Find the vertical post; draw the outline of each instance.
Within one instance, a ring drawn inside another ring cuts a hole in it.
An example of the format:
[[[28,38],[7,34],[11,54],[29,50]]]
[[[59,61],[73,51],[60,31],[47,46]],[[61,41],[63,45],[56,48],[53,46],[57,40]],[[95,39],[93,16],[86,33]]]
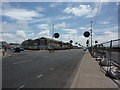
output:
[[[53,23],[52,30],[52,40],[54,37],[54,25]]]
[[[92,25],[93,21],[91,21],[91,30],[90,28],[91,36],[91,55],[93,55],[92,46]]]
[[[92,25],[93,21],[91,21],[91,31],[90,29],[91,33],[91,49],[92,47]]]
[[[70,40],[70,34],[69,36],[69,42]]]
[[[53,46],[53,42],[54,34],[54,25],[53,23],[52,30],[52,40],[51,45],[52,43],[51,48],[52,46],[52,51],[54,52]]]
[[[111,63],[112,51],[112,39],[110,42],[110,47],[109,58],[110,62],[109,60],[110,64],[110,71],[111,69]]]

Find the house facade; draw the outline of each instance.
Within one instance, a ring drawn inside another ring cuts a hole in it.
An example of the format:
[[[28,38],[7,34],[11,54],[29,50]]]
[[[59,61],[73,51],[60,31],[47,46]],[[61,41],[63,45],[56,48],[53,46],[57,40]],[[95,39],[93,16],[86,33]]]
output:
[[[59,49],[57,50],[63,49],[67,49],[72,48],[72,44],[68,43],[65,43],[61,41],[55,40],[48,38],[40,37],[42,38],[34,39],[36,40],[29,39],[25,41],[23,41],[21,45],[22,45],[23,48],[28,49],[42,50],[47,50],[49,46],[50,47],[51,47],[55,49],[55,50]]]

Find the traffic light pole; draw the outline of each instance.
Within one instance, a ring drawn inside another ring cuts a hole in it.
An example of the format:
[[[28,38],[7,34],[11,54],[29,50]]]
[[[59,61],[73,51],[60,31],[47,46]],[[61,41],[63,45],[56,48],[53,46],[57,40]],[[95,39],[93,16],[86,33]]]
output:
[[[91,31],[90,29],[91,33],[91,55],[93,55],[92,43],[92,25],[93,21],[91,21]]]
[[[54,52],[53,44],[54,32],[54,25],[53,23],[52,30],[52,52]]]
[[[92,25],[93,21],[91,21],[91,31],[90,29],[91,33],[91,49],[92,47]]]
[[[52,30],[52,40],[54,37],[54,25],[53,23]]]

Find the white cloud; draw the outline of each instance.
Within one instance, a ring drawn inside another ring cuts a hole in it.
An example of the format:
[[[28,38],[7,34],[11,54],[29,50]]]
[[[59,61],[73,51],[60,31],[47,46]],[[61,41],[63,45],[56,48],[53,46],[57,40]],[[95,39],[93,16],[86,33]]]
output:
[[[33,33],[29,33],[28,36],[30,37],[36,35]]]
[[[72,18],[72,16],[60,16],[55,19],[59,20],[63,20]]]
[[[54,27],[58,29],[68,27],[69,25],[64,22],[60,23],[53,25],[56,26]]]
[[[111,22],[105,21],[101,22],[99,23],[101,24],[109,24]]]
[[[118,26],[116,25],[114,26],[109,26],[108,28],[104,28],[100,29],[102,28],[98,29],[95,29],[94,33],[95,31],[95,34],[93,36],[93,40],[95,41],[96,40],[100,43],[105,42],[116,39],[118,39]]]
[[[114,32],[118,32],[118,26],[116,25],[114,26],[110,26],[103,28],[95,28],[95,31],[93,28],[93,32],[98,33],[100,34],[105,32],[106,31]]]
[[[107,31],[103,33],[106,35],[109,35],[113,33],[109,31]]]
[[[0,28],[2,29],[2,32],[9,32],[16,31],[17,26],[15,24],[6,22],[4,22],[0,24]]]
[[[32,20],[30,23],[43,22],[50,23],[53,19],[54,18],[46,17],[48,18],[43,18]]]
[[[43,30],[45,31],[41,31],[38,35],[40,35],[40,37],[49,37],[50,33],[49,34],[49,30]]]
[[[71,35],[72,34],[76,34],[77,32],[77,30],[75,29],[62,29],[63,31],[67,31],[67,33]]]
[[[24,21],[22,21],[18,20],[20,21],[10,23],[5,21],[2,21],[4,22],[0,24],[0,28],[2,29],[1,32],[16,32],[18,30],[24,30],[29,31],[31,27],[30,27],[28,22]]]
[[[30,34],[25,33],[22,29],[21,31],[16,31],[16,33],[9,33],[3,32],[5,33],[0,33],[0,36],[2,36],[2,38],[0,38],[1,41],[5,41],[9,43],[11,42],[16,43],[14,42],[20,43],[26,39],[33,37],[35,34],[33,33],[28,33]]]
[[[22,27],[26,27],[27,26],[28,28],[28,23],[29,22],[20,20],[16,22],[17,25]]]
[[[104,42],[116,39],[118,38],[118,26],[116,24],[115,26],[111,26],[107,28],[97,29],[96,28],[95,33],[93,37],[94,39],[98,40],[98,42],[101,42],[99,43]],[[95,37],[96,38],[94,38],[94,37]]]
[[[116,5],[119,6],[120,4],[120,0],[117,1],[119,2],[116,2]]]
[[[34,11],[30,11],[25,9],[5,9],[4,11],[3,9],[3,14],[1,15],[7,16],[11,18],[13,18],[19,20],[33,20],[33,17],[41,17],[44,15],[37,13],[39,12]]]
[[[40,29],[49,29],[50,28],[48,24],[40,24],[36,26]]]
[[[72,14],[76,16],[81,16],[90,17],[94,17],[96,12],[96,7],[95,9],[91,9],[93,8],[89,5],[79,5],[79,7],[68,7],[63,11],[68,14]]]
[[[97,10],[99,10],[99,11],[99,13],[102,7],[102,1],[101,3],[97,2],[94,2],[95,5],[93,7],[90,5],[86,5],[82,4],[77,7],[73,7],[69,6],[65,9],[64,8],[64,12],[68,14],[72,14],[76,16],[81,16],[86,18],[90,18],[96,16]],[[99,5],[99,9],[98,8]]]
[[[46,9],[41,7],[40,7],[36,7],[36,10],[40,12],[42,12]]]
[[[73,35],[66,34],[61,34],[61,38],[66,39],[74,38],[71,36]]]
[[[27,36],[25,32],[21,30],[22,31],[16,31],[16,36],[20,38],[25,39]]]
[[[86,42],[88,38],[86,38],[83,36],[79,36],[78,39],[79,39],[78,42],[79,43],[82,45],[86,46]]]
[[[93,39],[96,40],[100,43],[105,42],[112,40],[118,39],[118,33],[117,32],[105,31],[104,34],[105,35],[95,36],[96,38]]]
[[[24,41],[25,38],[23,38],[27,35],[23,32],[19,31],[14,34],[12,33],[0,33],[1,36],[2,34],[2,38],[0,38],[1,41],[5,41],[9,43],[13,42],[16,43],[14,42],[21,43],[23,41]]]
[[[90,30],[92,28],[90,27],[81,27],[78,29],[83,30]]]
[[[50,7],[55,7],[57,5],[55,4],[50,4]]]
[[[89,14],[85,17],[90,18],[95,16],[97,12],[97,8],[93,9],[90,13],[87,13]]]
[[[63,4],[60,2],[53,2],[55,3],[51,3],[50,6],[51,7],[53,8],[57,6]]]
[[[60,39],[63,41],[68,42],[71,40],[73,40],[73,45],[75,45],[75,42],[79,42],[77,43],[85,46],[86,46],[86,42],[88,38],[83,37],[85,36],[81,36],[74,34],[69,35],[71,34],[62,34]]]
[[[16,37],[14,34],[8,33],[0,33],[0,36],[2,36],[2,38],[0,38],[0,41],[12,42],[16,42],[17,38]],[[16,38],[16,40],[14,39]]]

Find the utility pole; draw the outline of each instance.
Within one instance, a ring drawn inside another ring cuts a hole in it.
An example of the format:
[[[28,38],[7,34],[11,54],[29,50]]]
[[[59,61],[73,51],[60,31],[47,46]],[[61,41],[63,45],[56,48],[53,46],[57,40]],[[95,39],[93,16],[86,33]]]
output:
[[[91,34],[91,49],[92,47],[92,27],[93,21],[91,21],[91,30],[90,28]]]
[[[51,48],[52,46],[52,52],[54,52],[53,44],[54,32],[54,25],[53,23],[52,30],[52,40],[51,45],[52,43]]]
[[[70,40],[70,34],[69,36],[69,42]]]
[[[52,40],[54,37],[54,25],[53,23],[52,30]]]

